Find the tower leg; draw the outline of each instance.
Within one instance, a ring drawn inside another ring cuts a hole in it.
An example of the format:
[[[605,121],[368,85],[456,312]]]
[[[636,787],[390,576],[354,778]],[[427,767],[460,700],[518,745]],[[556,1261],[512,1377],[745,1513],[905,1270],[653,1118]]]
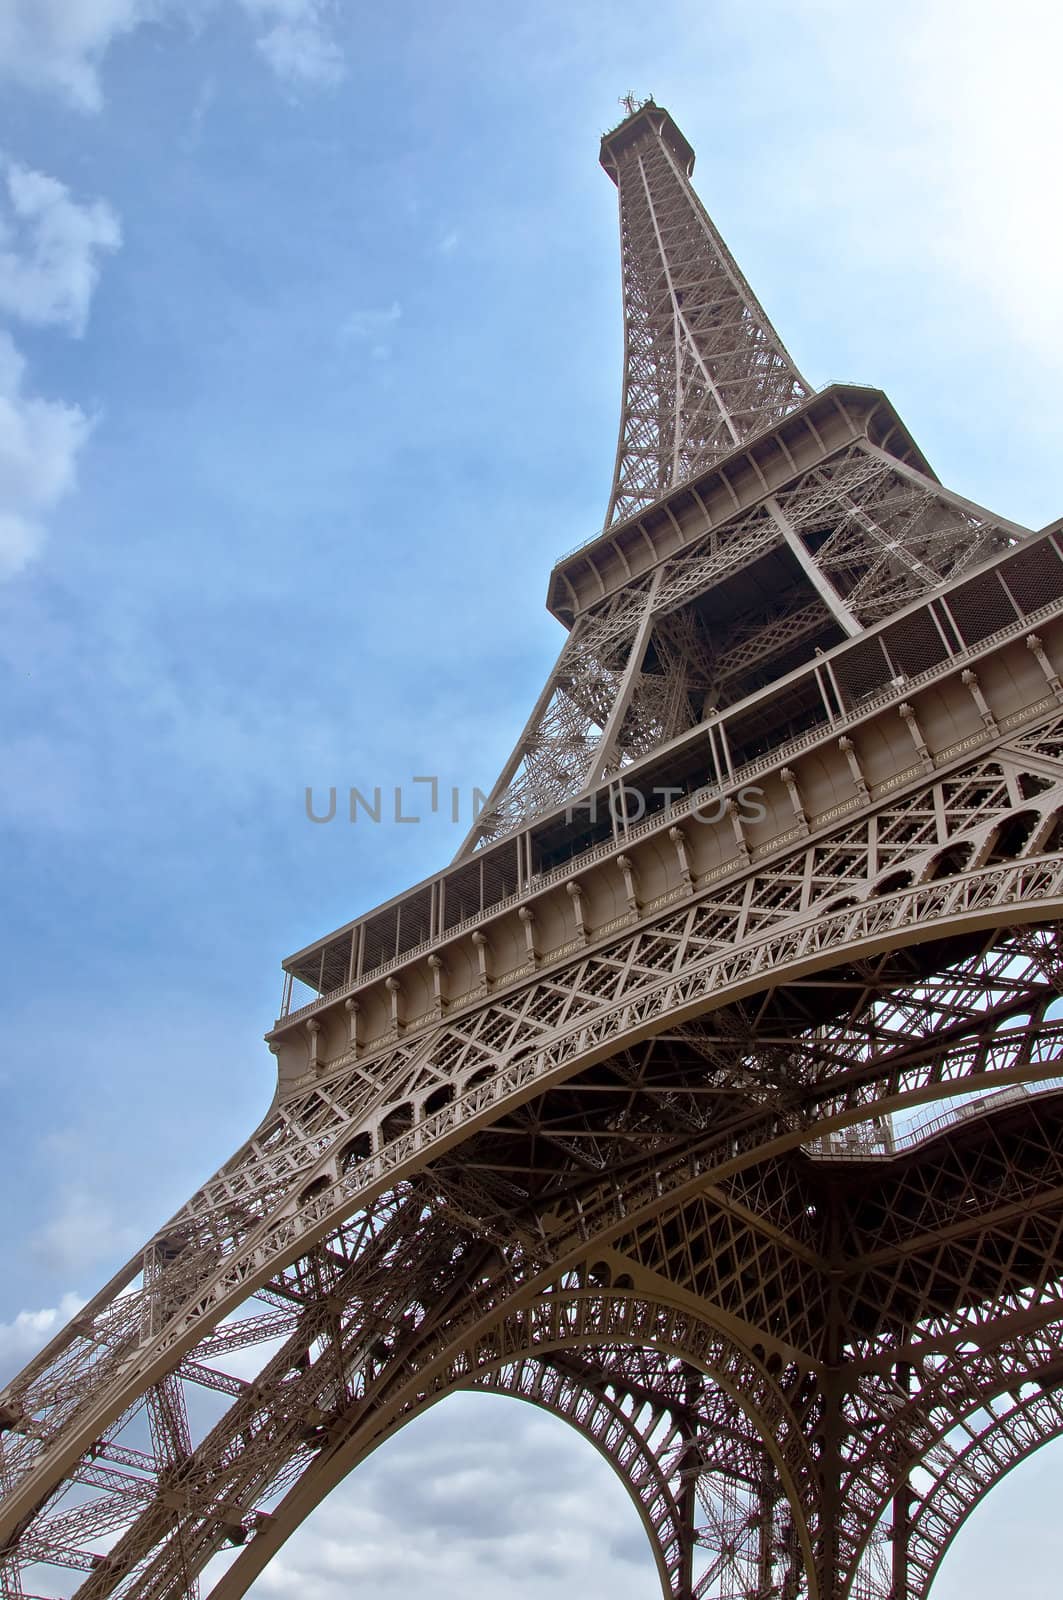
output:
[[[911,1516],[912,1494],[907,1478],[893,1500],[892,1548],[892,1583],[890,1600],[910,1600],[909,1565],[909,1544],[911,1529]]]

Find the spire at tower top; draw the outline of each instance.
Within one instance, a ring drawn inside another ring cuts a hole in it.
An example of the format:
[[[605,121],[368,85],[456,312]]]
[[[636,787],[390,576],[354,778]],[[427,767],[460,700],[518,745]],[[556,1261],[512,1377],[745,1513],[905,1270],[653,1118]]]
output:
[[[691,186],[695,151],[667,111],[651,99],[622,98],[628,116],[602,139],[600,161],[619,193],[625,340],[623,396],[618,447],[606,526],[619,522],[709,466],[801,404],[811,392]]]

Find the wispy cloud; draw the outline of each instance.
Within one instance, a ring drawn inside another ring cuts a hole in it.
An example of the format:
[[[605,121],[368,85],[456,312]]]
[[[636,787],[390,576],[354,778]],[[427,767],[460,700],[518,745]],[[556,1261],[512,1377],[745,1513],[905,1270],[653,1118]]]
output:
[[[26,391],[25,362],[9,336],[0,330],[0,578],[19,572],[38,554],[44,539],[43,518],[74,488],[78,456],[86,442],[93,424],[79,406],[42,398]]]
[[[323,1600],[339,1600],[355,1591],[395,1600],[427,1588],[442,1600],[488,1600],[502,1592],[542,1600],[566,1590],[590,1600],[631,1600],[653,1588],[652,1557],[637,1515],[619,1482],[589,1444],[573,1439],[563,1423],[544,1417],[520,1401],[457,1394],[412,1424],[331,1496],[258,1580],[264,1594],[293,1598],[313,1594]]]
[[[32,325],[61,327],[78,338],[84,331],[105,254],[116,250],[121,242],[120,222],[111,207],[101,199],[79,203],[61,181],[0,154],[0,313]],[[28,386],[26,362],[7,332],[0,328],[0,579],[23,570],[38,554],[44,542],[44,519],[74,487],[78,459],[93,425],[79,405],[34,395]]]
[[[82,335],[100,272],[101,255],[119,249],[122,234],[116,212],[102,199],[79,203],[60,180],[0,155],[0,311],[36,325],[65,325],[74,335]]]
[[[158,0],[0,0],[0,72],[27,87],[55,92],[80,111],[97,111],[103,103],[98,66],[115,40],[160,13]]]
[[[62,1296],[58,1306],[34,1310],[26,1309],[19,1311],[11,1321],[0,1324],[0,1382],[17,1371],[63,1326],[75,1315],[84,1303],[83,1297],[73,1292],[67,1292]]]
[[[343,53],[333,33],[333,8],[322,0],[241,0],[244,9],[262,30],[256,41],[258,48],[278,78],[292,86],[330,86],[341,82],[346,71]]]
[[[107,54],[117,40],[152,22],[197,21],[205,6],[184,0],[0,0],[0,75],[27,88],[53,93],[80,112],[98,112],[104,104],[101,70]],[[255,45],[278,79],[292,87],[327,87],[340,83],[346,72],[344,55],[335,33],[336,9],[331,0],[236,0],[258,30]]]
[[[57,1211],[33,1233],[30,1243],[33,1252],[50,1270],[62,1273],[92,1266],[102,1259],[124,1255],[138,1243],[137,1231],[117,1218],[108,1205],[92,1193],[78,1188],[63,1191]]]

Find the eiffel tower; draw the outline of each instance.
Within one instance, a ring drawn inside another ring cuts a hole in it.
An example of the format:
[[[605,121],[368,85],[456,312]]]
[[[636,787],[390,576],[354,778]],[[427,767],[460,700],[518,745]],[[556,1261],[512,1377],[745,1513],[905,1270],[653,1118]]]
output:
[[[1012,1465],[1063,1431],[1063,973],[1058,926],[1063,878],[1063,525],[1032,533],[945,489],[880,390],[805,383],[692,189],[693,150],[665,109],[633,100],[600,151],[619,196],[626,364],[619,443],[605,529],[554,566],[547,603],[568,632],[560,657],[473,831],[451,866],[288,959],[281,1013],[267,1036],[279,1070],[273,1108],[243,1146],[0,1394],[0,1569],[5,1600],[48,1594],[237,1600],[321,1499],[379,1445],[455,1389],[515,1395],[561,1417],[605,1454],[628,1490],[653,1548],[662,1592],[676,1600],[922,1600],[963,1520]]]

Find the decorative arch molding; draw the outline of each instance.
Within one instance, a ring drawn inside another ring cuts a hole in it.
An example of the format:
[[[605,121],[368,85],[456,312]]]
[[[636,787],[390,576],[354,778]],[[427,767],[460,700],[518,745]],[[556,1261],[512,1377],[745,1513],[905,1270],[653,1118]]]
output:
[[[651,1542],[664,1595],[675,1600],[726,1600],[733,1595],[772,1591],[792,1598],[803,1592],[805,1577],[788,1502],[756,1428],[737,1404],[718,1386],[653,1349],[622,1345],[581,1359],[566,1353],[549,1358],[524,1357],[475,1380],[470,1389],[521,1398],[566,1421],[600,1450],[626,1487]]]
[[[1063,1437],[1063,1385],[1014,1398],[1006,1408],[990,1401],[983,1409],[991,1419],[973,1436],[969,1435],[972,1413],[962,1420],[969,1442],[946,1456],[949,1440],[944,1441],[922,1467],[935,1476],[912,1506],[908,1557],[911,1600],[925,1600],[947,1552],[969,1517],[1003,1478],[1042,1447]]]
[[[761,1357],[688,1308],[614,1289],[592,1291],[562,1287],[509,1312],[494,1328],[465,1344],[451,1345],[422,1362],[407,1360],[397,1375],[398,1383],[386,1400],[381,1396],[368,1421],[361,1401],[333,1425],[331,1447],[311,1461],[274,1510],[267,1525],[249,1543],[211,1591],[211,1600],[238,1600],[314,1508],[372,1452],[430,1406],[457,1390],[493,1385],[498,1375],[524,1359],[539,1360],[584,1348],[599,1350],[604,1346],[646,1347],[694,1368],[712,1381],[749,1420],[779,1481],[806,1576],[809,1600],[820,1600],[814,1558],[820,1491],[818,1464],[808,1440],[820,1399],[812,1376],[795,1368],[785,1370],[776,1356]]]
[[[653,1553],[663,1594],[671,1600],[686,1600],[690,1592],[687,1572],[689,1539],[683,1507],[665,1463],[672,1433],[679,1431],[674,1421],[666,1439],[655,1443],[651,1440],[667,1403],[647,1420],[628,1414],[619,1401],[553,1362],[524,1357],[476,1380],[468,1386],[469,1392],[482,1392],[525,1401],[564,1421],[598,1450],[624,1486],[641,1519]]]
[[[1056,1298],[1039,1327],[978,1351],[972,1344],[955,1351],[880,1429],[842,1489],[852,1510],[850,1539],[853,1553],[843,1589],[855,1589],[861,1579],[872,1582],[877,1542],[892,1507],[895,1515],[901,1499],[908,1532],[904,1554],[908,1600],[925,1600],[945,1552],[969,1515],[1001,1478],[1027,1456],[1063,1432],[1063,1307]],[[920,1490],[917,1475],[930,1475],[930,1483]]]

